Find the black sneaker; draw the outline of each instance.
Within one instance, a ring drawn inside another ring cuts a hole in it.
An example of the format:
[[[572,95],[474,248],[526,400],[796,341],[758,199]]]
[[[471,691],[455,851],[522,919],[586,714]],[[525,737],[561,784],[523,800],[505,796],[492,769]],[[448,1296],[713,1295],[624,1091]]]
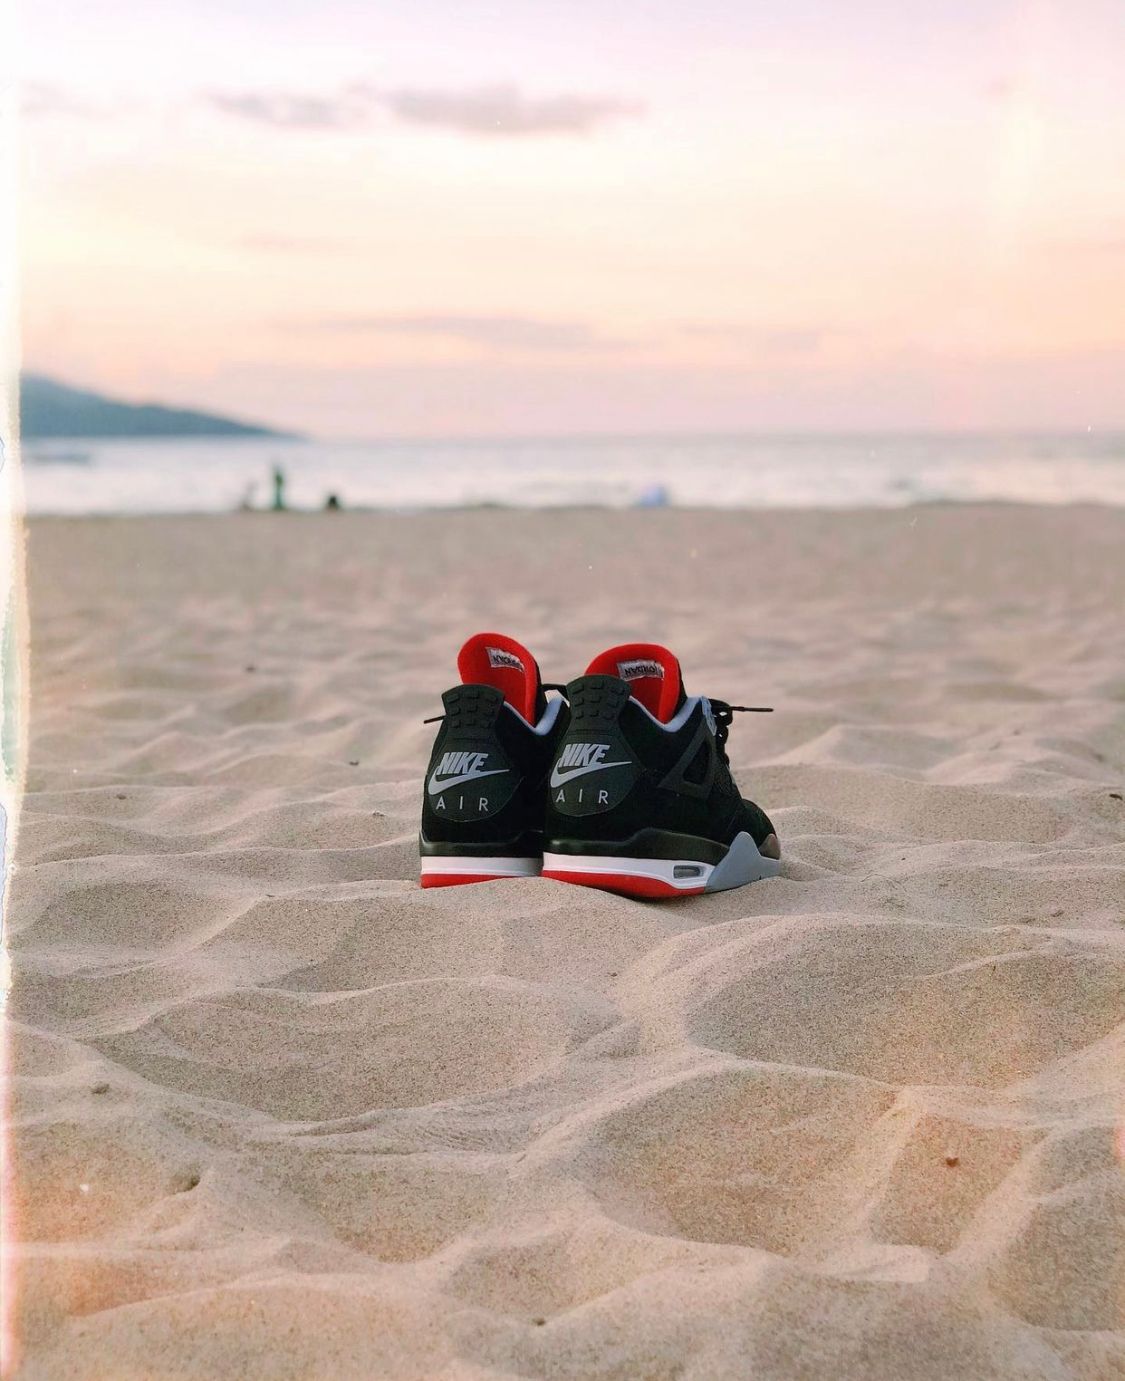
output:
[[[566,722],[564,700],[547,698],[536,661],[522,645],[502,635],[482,632],[469,639],[460,650],[457,665],[463,684],[446,691],[442,698],[445,709],[428,767],[423,800],[420,842],[420,880],[423,887],[465,884],[510,877],[537,876],[541,871],[546,777]]]
[[[569,684],[570,721],[550,770],[543,876],[641,897],[670,897],[728,889],[779,873],[775,828],[759,806],[743,799],[731,775],[725,745],[734,710],[747,709],[684,693],[678,660],[662,646],[630,643],[597,656],[584,676]]]

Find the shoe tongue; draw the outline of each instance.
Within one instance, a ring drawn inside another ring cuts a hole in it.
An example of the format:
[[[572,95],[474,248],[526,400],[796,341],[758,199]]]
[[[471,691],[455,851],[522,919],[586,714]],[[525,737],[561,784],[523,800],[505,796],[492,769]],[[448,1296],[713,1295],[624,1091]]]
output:
[[[538,722],[546,707],[546,697],[542,688],[539,668],[533,656],[519,643],[505,635],[487,632],[477,634],[467,640],[461,649],[456,662],[463,684],[485,684],[500,690],[506,701],[532,725]]]
[[[678,659],[667,649],[657,644],[631,643],[609,649],[597,656],[587,669],[587,673],[617,676],[629,683],[631,694],[659,721],[668,723],[686,699]]]

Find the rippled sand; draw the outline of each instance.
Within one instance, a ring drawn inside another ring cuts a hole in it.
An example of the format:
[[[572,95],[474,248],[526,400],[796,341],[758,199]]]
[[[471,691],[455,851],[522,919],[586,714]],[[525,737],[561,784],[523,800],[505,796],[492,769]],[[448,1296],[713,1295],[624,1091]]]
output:
[[[30,756],[13,891],[13,1223],[20,1240],[15,1316],[26,1377],[737,1378],[1092,1378],[1125,1375],[1121,1098],[1125,1056],[1125,512],[981,507],[862,514],[520,513],[37,521],[30,531],[33,664]],[[741,780],[778,824],[786,859],[782,878],[724,894],[656,906],[540,880],[421,892],[415,884],[417,807],[430,727],[462,637],[488,626],[529,642],[551,680],[576,675],[602,646],[636,635],[679,651],[689,689],[778,708],[735,723],[730,750]]]

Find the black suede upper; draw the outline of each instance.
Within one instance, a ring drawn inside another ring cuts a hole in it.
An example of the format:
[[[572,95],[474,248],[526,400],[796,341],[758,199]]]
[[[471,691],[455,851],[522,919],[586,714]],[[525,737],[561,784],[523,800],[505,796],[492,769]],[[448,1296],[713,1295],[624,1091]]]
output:
[[[758,805],[743,799],[715,738],[715,725],[705,701],[697,702],[682,725],[671,732],[656,721],[631,697],[628,684],[616,676],[592,675],[579,678],[567,687],[572,712],[547,786],[546,839],[595,842],[626,841],[645,829],[667,831],[728,845],[744,830],[760,845],[775,829]]]

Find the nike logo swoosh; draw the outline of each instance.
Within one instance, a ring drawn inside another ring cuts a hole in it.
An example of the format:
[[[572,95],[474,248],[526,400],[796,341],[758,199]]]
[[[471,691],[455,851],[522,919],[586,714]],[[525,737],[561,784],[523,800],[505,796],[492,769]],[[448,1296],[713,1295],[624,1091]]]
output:
[[[576,767],[560,772],[558,765],[553,768],[550,777],[550,785],[554,788],[561,787],[568,781],[586,774],[620,766],[631,765],[627,761],[601,762]]]
[[[474,772],[446,778],[439,780],[436,773],[432,774],[427,785],[428,793],[437,794],[449,788],[494,775],[506,773],[509,769],[493,769],[481,772]]]

